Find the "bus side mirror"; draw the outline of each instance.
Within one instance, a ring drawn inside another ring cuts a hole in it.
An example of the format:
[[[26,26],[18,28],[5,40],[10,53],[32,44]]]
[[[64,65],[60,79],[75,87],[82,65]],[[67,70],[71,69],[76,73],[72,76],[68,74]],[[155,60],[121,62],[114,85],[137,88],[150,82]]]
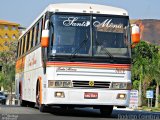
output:
[[[137,25],[133,24],[135,25],[132,25],[132,36],[131,34],[132,42],[132,46],[130,47],[134,48],[136,45],[137,44],[140,42],[140,29]]]
[[[41,44],[42,47],[48,47],[49,45],[49,30],[42,30]]]

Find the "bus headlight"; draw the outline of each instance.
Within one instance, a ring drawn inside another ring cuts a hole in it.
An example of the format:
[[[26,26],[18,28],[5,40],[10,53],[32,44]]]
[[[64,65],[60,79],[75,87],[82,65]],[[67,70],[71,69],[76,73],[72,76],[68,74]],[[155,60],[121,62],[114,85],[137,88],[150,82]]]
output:
[[[132,84],[131,83],[121,82],[113,82],[112,85],[112,89],[126,89],[130,90],[132,86]]]
[[[65,88],[72,87],[72,82],[69,80],[63,80],[65,81],[61,80],[55,80],[57,81],[53,80],[49,80],[48,83],[48,87],[51,88]]]
[[[55,81],[55,87],[63,87],[63,81]]]
[[[72,87],[72,85],[71,81],[63,81],[63,87]]]
[[[54,87],[55,87],[55,81],[51,80],[48,81],[48,86],[49,88]]]

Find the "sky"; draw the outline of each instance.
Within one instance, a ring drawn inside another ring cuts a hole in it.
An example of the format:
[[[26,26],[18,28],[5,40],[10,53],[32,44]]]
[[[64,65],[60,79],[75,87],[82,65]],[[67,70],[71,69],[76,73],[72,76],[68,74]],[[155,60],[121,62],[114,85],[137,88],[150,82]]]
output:
[[[126,9],[129,13],[130,19],[160,19],[160,0],[0,0],[0,20],[5,20],[18,23],[22,26],[24,27],[28,27],[34,20],[35,18],[39,16],[42,11],[50,4],[59,3],[90,3],[106,5],[118,7]]]

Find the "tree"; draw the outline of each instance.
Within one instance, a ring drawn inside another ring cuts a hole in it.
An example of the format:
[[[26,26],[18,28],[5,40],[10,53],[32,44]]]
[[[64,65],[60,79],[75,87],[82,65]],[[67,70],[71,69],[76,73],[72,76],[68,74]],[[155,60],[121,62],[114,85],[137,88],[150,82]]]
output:
[[[0,63],[2,66],[2,71],[0,75],[0,86],[1,84],[4,88],[6,90],[12,93],[10,94],[12,95],[14,81],[15,71],[15,67],[16,51],[16,42],[8,42],[8,44],[7,44],[9,49],[5,51],[1,52],[0,53]],[[11,100],[12,102],[12,98],[11,96]]]
[[[146,42],[142,41],[133,49],[132,53],[133,57],[132,55],[133,59],[132,58],[133,62],[132,73],[133,74],[132,78],[135,77],[139,79],[139,89],[138,87],[139,91],[138,100],[139,101],[138,106],[142,106],[142,82],[145,82],[143,81],[145,76],[149,71],[147,66],[149,66],[152,56],[151,51],[149,46]]]
[[[160,57],[159,48],[157,46],[153,45],[151,45],[152,57],[153,55],[151,63],[149,67],[150,71],[150,75],[152,78],[152,79],[156,81],[156,91],[155,89],[156,93],[155,106],[156,107],[158,107],[159,101],[159,92],[160,78]]]
[[[5,82],[4,84],[5,80],[5,76],[1,71],[0,74],[0,87],[6,85],[5,84]],[[0,89],[1,89],[2,88],[0,88]]]

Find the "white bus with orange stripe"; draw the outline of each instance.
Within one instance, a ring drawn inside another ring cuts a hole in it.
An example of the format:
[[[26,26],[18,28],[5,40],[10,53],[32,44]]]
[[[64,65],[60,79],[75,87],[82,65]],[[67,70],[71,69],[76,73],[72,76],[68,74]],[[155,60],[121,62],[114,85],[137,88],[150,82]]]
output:
[[[69,3],[67,4],[55,4],[49,5],[35,21],[28,28],[25,33],[20,36],[18,43],[17,51],[16,74],[16,93],[21,102],[22,106],[28,105],[29,106],[34,106],[35,104],[39,106],[40,111],[45,111],[46,106],[76,107],[92,107],[100,110],[103,115],[110,115],[112,112],[113,106],[119,106],[124,107],[129,105],[129,98],[131,86],[131,34],[128,14],[126,10],[119,8],[101,5],[91,4]],[[139,30],[136,24],[133,28],[133,43],[139,43]]]

